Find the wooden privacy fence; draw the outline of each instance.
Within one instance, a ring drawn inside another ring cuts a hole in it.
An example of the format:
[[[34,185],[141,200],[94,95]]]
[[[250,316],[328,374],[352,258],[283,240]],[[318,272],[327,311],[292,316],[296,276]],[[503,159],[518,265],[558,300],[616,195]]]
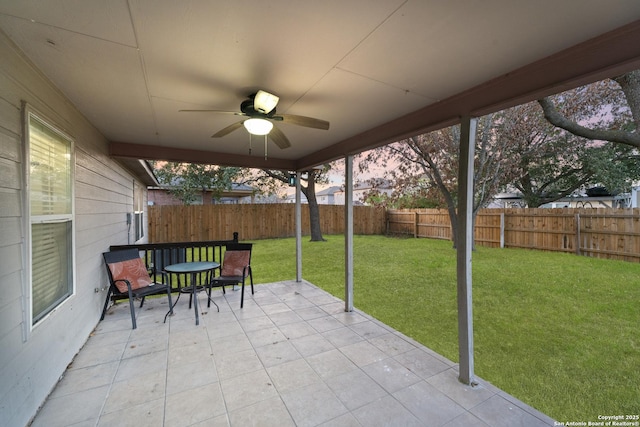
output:
[[[289,237],[295,236],[295,204],[235,204],[233,205],[191,205],[149,206],[149,239],[150,243],[173,242],[189,242],[225,239],[237,230],[241,240]],[[385,209],[362,206],[354,206],[354,234],[385,234]],[[344,206],[332,205],[319,205],[322,234],[344,234]],[[308,206],[302,205],[302,232],[306,235],[310,234],[310,226]]]
[[[640,262],[640,209],[526,209],[482,209],[476,218],[474,238],[477,245],[496,247],[507,247],[569,252],[587,256]],[[387,232],[391,234],[405,234],[421,237],[451,240],[451,227],[447,210],[436,209],[417,209],[415,210],[391,210],[387,212]]]
[[[477,245],[493,247],[508,247],[567,252],[588,256],[640,262],[640,209],[567,209],[482,209],[476,219],[474,237]],[[242,240],[290,237],[295,236],[295,204],[238,204],[234,205],[149,206],[149,243],[206,241],[225,239],[237,230]],[[419,237],[451,240],[451,229],[448,212],[440,209],[390,210],[365,206],[354,206],[354,234],[399,234]],[[344,206],[332,205],[320,205],[321,231],[327,235],[344,233]],[[302,229],[304,235],[308,235],[310,228],[308,206],[304,205],[302,209]]]

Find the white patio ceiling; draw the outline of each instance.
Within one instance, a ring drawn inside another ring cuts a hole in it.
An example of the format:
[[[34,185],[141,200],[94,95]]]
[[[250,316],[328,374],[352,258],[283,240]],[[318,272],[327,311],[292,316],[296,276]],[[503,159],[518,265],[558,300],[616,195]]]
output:
[[[380,0],[290,1],[56,0],[1,0],[0,5],[0,27],[30,59],[112,143],[111,151],[114,156],[150,159],[155,158],[298,170],[457,121],[460,115],[478,114],[640,67],[640,3],[636,0]],[[179,109],[239,110],[239,103],[258,88],[280,95],[277,112],[317,117],[332,122],[329,131],[280,124],[293,146],[282,151],[270,142],[268,160],[263,159],[263,143],[254,137],[253,156],[248,156],[249,136],[243,128],[217,140],[209,136],[240,118],[236,116],[204,113],[178,113]]]

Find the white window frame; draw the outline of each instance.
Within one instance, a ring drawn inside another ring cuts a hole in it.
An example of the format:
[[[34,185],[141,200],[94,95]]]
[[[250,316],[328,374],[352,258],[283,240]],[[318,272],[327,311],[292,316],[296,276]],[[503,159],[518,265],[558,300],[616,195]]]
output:
[[[27,339],[32,331],[47,320],[76,294],[76,262],[75,258],[76,236],[75,197],[75,140],[53,124],[53,121],[36,111],[29,105],[25,103],[23,107],[24,133],[24,170],[25,188],[24,195],[25,217],[25,234],[26,238],[25,251],[25,279],[24,284],[25,288],[23,293],[26,297],[24,307],[24,330],[23,339]],[[70,156],[69,162],[70,182],[71,212],[67,214],[42,215],[32,216],[30,168],[31,158],[31,130],[30,125],[33,118],[69,144]],[[33,261],[32,224],[61,223],[66,223],[70,221],[70,266],[71,270],[69,275],[71,282],[69,292],[51,308],[36,321],[34,321],[33,298],[33,270],[32,265]]]
[[[145,237],[145,231],[144,222],[145,218],[144,211],[144,193],[145,189],[143,185],[139,183],[134,180],[133,185],[134,190],[133,195],[133,219],[134,241],[137,242],[141,240]]]

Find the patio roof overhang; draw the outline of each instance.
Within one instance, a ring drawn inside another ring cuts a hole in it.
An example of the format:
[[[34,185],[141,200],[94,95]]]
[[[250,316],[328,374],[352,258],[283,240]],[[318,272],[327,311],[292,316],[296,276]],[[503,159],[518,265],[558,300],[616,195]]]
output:
[[[182,161],[198,163],[214,163],[232,166],[279,169],[284,170],[306,170],[315,166],[410,137],[457,124],[463,116],[477,117],[607,78],[613,77],[640,68],[640,20],[544,58],[447,98],[308,154],[297,159],[285,159],[275,156],[265,159],[259,156],[239,155],[213,151],[111,141],[110,155],[123,159],[149,159]]]
[[[185,3],[165,0],[137,0],[116,3],[88,2],[63,8],[64,2],[26,2],[10,0],[0,3],[0,28],[17,46],[71,101],[110,142],[110,155],[123,159],[158,159],[289,170],[301,170],[458,122],[463,115],[477,116],[640,67],[640,8],[635,0],[512,1],[508,0],[439,2],[403,0],[340,2],[257,2],[252,1]],[[254,138],[253,155],[249,155],[249,136],[242,128],[224,137],[212,139],[211,134],[241,119],[230,114],[178,113],[178,109],[210,109],[237,111],[242,100],[259,88],[279,95],[278,112],[322,118],[332,123],[328,131],[280,124],[293,146],[282,151],[270,143],[266,160],[260,141]]]

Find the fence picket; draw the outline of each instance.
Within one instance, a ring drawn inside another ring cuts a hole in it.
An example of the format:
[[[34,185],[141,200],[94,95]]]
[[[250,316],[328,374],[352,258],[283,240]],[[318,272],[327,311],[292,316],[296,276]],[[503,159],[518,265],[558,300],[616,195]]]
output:
[[[474,234],[476,244],[480,246],[522,248],[565,252],[594,257],[625,260],[640,263],[640,209],[539,209],[515,208],[513,209],[482,209],[476,219]],[[387,234],[410,234],[414,226],[419,230],[418,237],[451,239],[451,233],[443,234],[443,230],[449,228],[449,218],[446,210],[438,209],[400,210],[388,210]],[[413,220],[414,212],[418,212],[418,220]]]
[[[640,209],[517,209],[484,209],[479,212],[475,226],[475,241],[478,246],[501,247],[512,247],[574,253],[580,255],[640,262]],[[288,237],[295,236],[295,213],[293,204],[243,204],[236,205],[154,206],[149,206],[149,241],[153,243],[166,242],[219,240],[225,238],[235,231],[239,231],[242,240]],[[406,209],[386,211],[382,208],[354,206],[354,234],[387,234],[451,240],[452,235],[448,212],[443,209]],[[330,205],[320,205],[321,230],[326,235],[344,233],[344,206]],[[308,236],[310,228],[308,209],[304,207],[302,211],[302,233]]]
[[[219,240],[238,230],[243,240],[285,237],[295,236],[295,216],[293,204],[236,204],[232,205],[193,205],[149,206],[149,241],[153,243],[185,241],[196,241]],[[386,214],[384,208],[376,208],[361,206],[354,206],[354,233],[359,234],[385,234]],[[320,205],[321,230],[325,234],[339,234],[344,232],[344,207],[335,205]],[[303,234],[310,235],[310,225],[308,209],[303,208],[302,223]]]

